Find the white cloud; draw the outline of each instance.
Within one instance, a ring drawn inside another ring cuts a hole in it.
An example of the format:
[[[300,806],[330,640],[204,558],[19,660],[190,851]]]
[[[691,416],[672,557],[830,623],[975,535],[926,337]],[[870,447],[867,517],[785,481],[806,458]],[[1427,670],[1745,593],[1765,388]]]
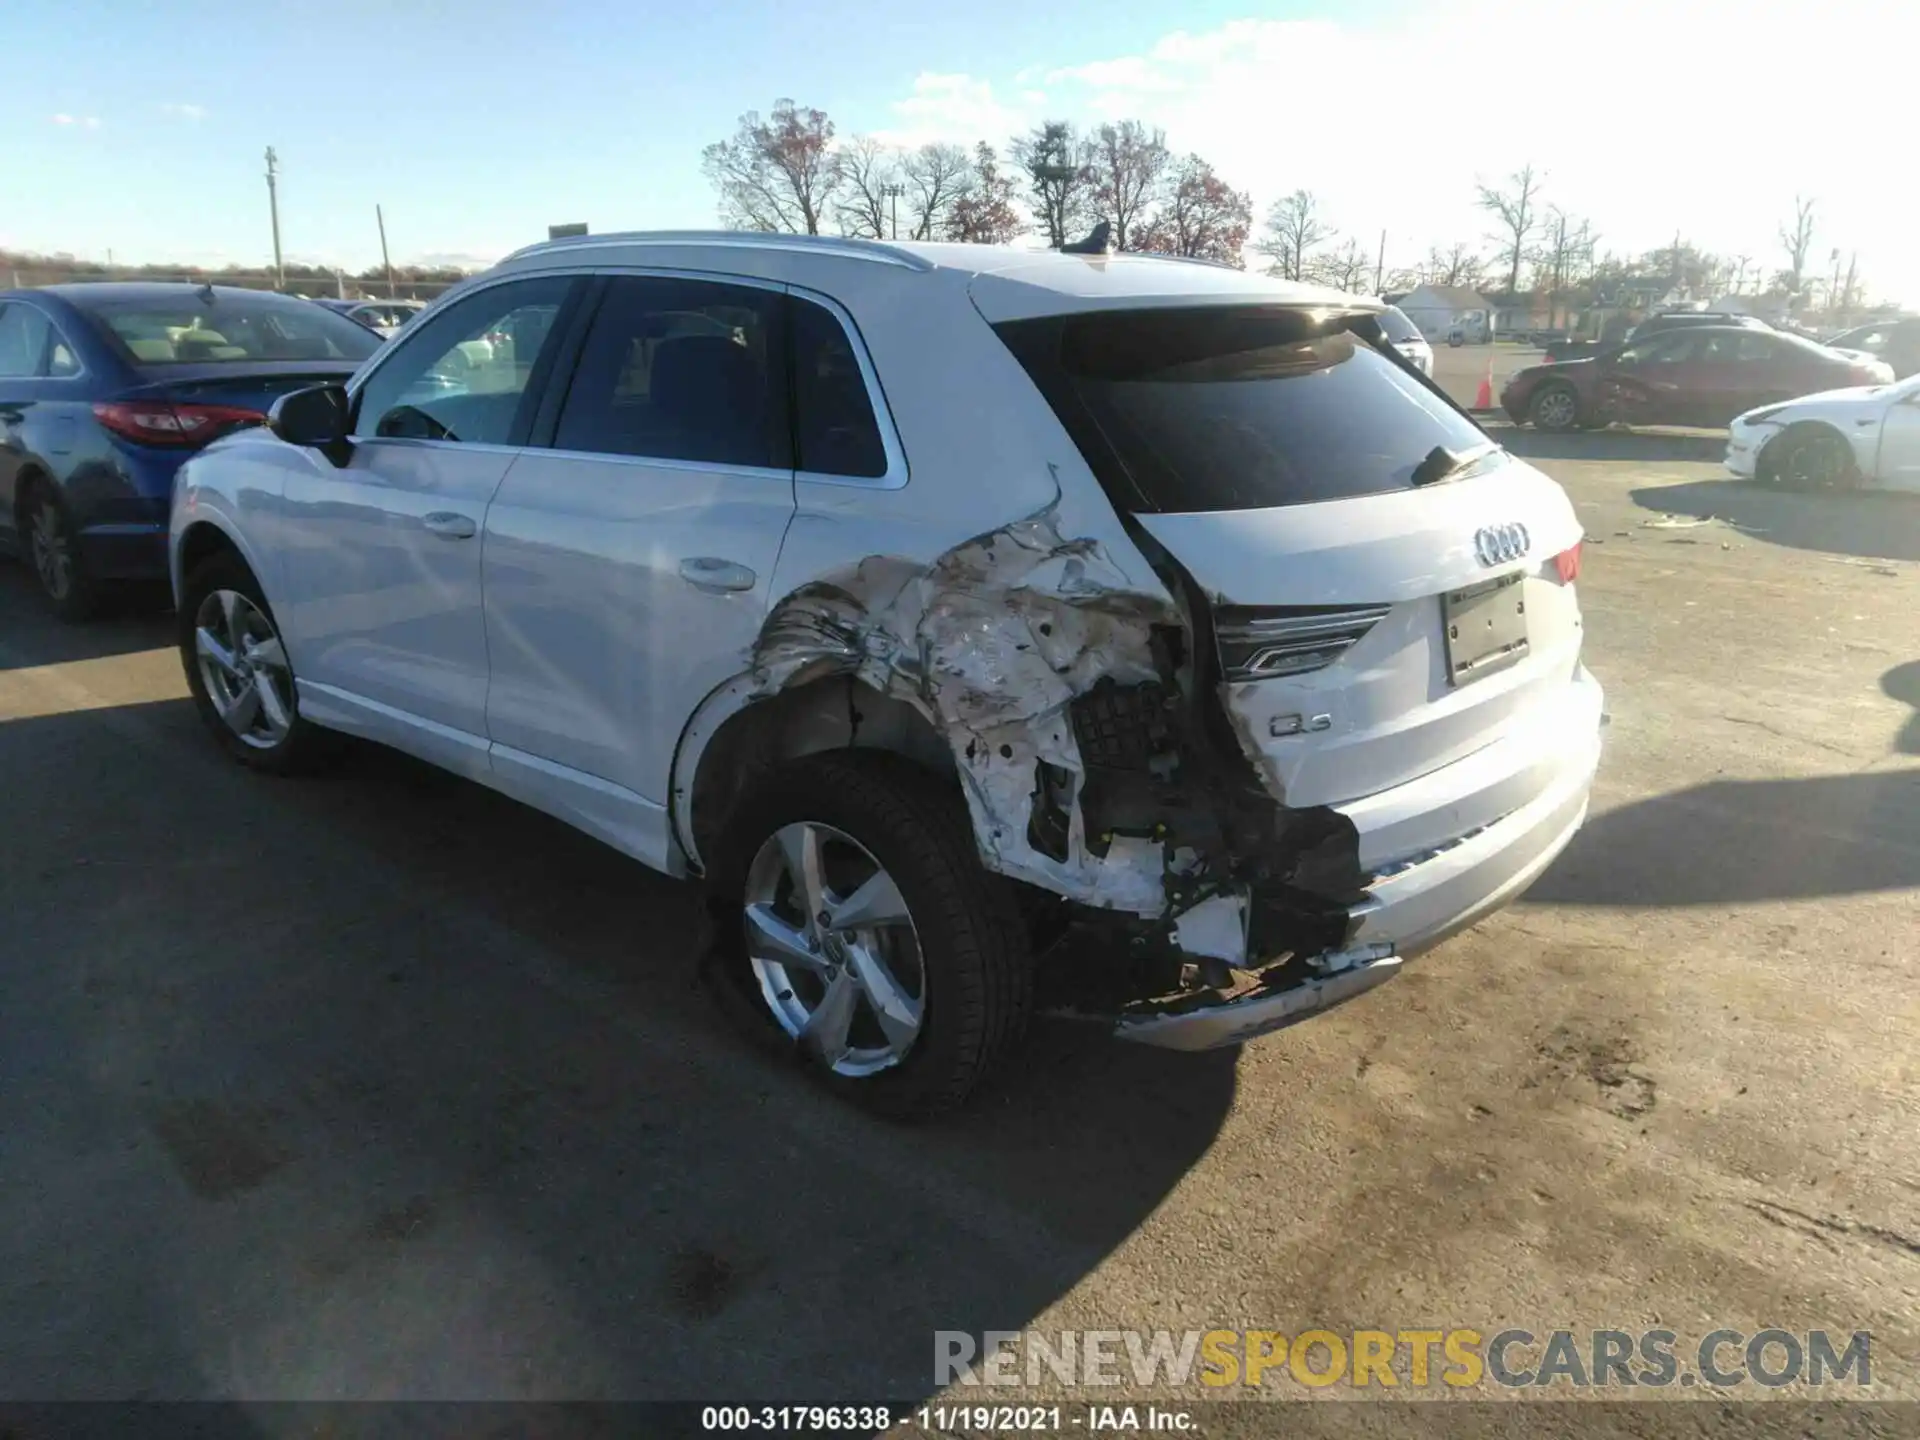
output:
[[[877,133],[877,138],[893,145],[912,146],[932,142],[955,142],[969,145],[981,139],[1003,149],[1009,137],[1032,123],[1030,104],[1011,105],[999,99],[990,81],[962,74],[923,72],[914,81],[912,93],[891,105],[898,123]]]
[[[160,107],[164,114],[197,122],[206,118],[208,113],[205,107],[196,104],[172,102],[165,102]]]
[[[54,125],[64,127],[77,127],[92,130],[100,129],[102,122],[98,116],[77,116],[63,112],[52,115],[50,119]]]
[[[1440,0],[1407,19],[1376,26],[1329,20],[1234,20],[1207,32],[1172,31],[1136,54],[1059,56],[1045,70],[1030,65],[1006,77],[925,74],[895,107],[905,129],[940,130],[939,138],[1004,140],[1045,115],[1091,123],[1131,116],[1164,128],[1177,151],[1198,151],[1261,206],[1298,187],[1315,191],[1329,220],[1373,249],[1386,229],[1389,268],[1456,239],[1491,247],[1474,188],[1530,163],[1548,175],[1545,198],[1594,223],[1605,247],[1631,255],[1670,241],[1677,226],[1690,243],[1776,268],[1782,263],[1774,231],[1798,193],[1820,197],[1815,256],[1856,249],[1872,290],[1920,301],[1920,257],[1907,238],[1920,229],[1920,196],[1872,137],[1904,137],[1912,128],[1900,87],[1855,87],[1842,107],[1788,101],[1780,87],[1782,34],[1879,35],[1896,44],[1899,30],[1878,0],[1780,0],[1762,25],[1736,0],[1620,0],[1604,13],[1521,0]],[[1673,84],[1680,64],[1704,63],[1727,84]],[[1039,80],[1048,88],[1039,98],[1021,92]],[[1623,38],[1658,36],[1655,49]]]

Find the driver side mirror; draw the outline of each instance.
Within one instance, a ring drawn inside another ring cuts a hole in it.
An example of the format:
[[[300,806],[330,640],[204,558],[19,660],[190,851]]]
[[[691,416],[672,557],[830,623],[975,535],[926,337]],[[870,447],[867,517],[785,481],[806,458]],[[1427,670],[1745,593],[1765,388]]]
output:
[[[299,390],[285,395],[275,402],[268,416],[268,429],[278,438],[288,443],[322,450],[338,465],[345,450],[351,419],[350,399],[344,387],[336,383]]]

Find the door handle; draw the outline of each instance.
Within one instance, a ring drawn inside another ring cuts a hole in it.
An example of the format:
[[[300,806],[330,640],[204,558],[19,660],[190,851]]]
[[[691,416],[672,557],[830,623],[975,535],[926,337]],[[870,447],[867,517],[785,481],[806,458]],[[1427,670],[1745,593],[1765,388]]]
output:
[[[454,512],[432,512],[424,516],[422,523],[428,531],[446,539],[463,539],[473,537],[476,533],[476,523],[467,516]]]
[[[696,588],[717,593],[749,591],[754,587],[757,577],[753,570],[743,565],[718,557],[693,557],[681,560],[679,568],[681,577]]]

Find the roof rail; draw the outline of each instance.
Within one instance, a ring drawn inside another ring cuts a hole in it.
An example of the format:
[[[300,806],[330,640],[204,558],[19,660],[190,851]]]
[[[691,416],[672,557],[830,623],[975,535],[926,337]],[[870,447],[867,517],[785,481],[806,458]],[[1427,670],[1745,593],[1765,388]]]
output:
[[[704,245],[826,254],[899,266],[923,272],[936,268],[930,261],[913,252],[881,242],[844,237],[739,231],[648,231],[565,237],[524,246],[504,258],[502,264],[534,255],[596,249],[644,246]]]

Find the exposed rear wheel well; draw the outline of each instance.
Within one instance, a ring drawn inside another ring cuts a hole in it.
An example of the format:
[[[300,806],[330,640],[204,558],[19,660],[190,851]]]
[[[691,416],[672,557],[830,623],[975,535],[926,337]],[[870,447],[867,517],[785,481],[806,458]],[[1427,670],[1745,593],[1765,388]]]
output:
[[[222,553],[239,553],[229,536],[217,526],[207,522],[193,524],[184,534],[179,546],[180,574],[183,580],[216,555]]]
[[[724,723],[701,754],[690,795],[681,799],[689,808],[689,827],[701,858],[710,865],[720,834],[739,801],[778,766],[806,755],[841,749],[873,749],[896,754],[937,775],[952,778],[955,764],[946,740],[918,710],[849,676],[822,678],[745,707]]]

